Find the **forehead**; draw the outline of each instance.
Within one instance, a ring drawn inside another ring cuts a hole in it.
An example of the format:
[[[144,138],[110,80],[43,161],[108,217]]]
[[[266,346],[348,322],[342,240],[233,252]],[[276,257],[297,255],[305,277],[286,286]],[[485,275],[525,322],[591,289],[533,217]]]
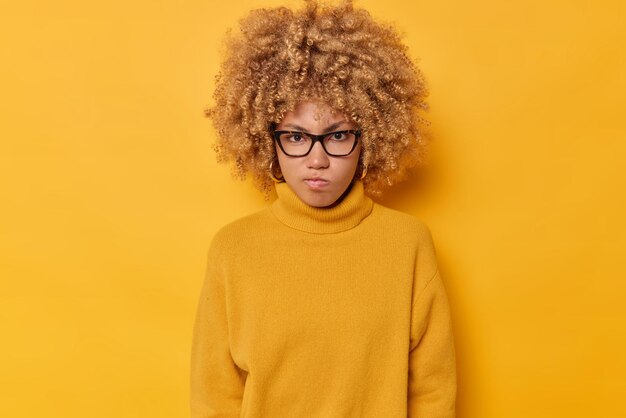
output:
[[[300,126],[310,126],[315,127],[322,126],[322,127],[338,123],[339,122],[347,122],[347,119],[344,114],[334,109],[322,102],[305,101],[298,104],[293,111],[287,112],[279,125],[292,124],[296,124]]]

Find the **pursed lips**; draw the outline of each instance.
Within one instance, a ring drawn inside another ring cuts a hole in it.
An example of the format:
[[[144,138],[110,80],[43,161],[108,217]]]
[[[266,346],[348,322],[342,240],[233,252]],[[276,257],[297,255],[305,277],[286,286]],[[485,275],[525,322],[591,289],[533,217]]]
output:
[[[310,187],[316,189],[321,188],[329,184],[329,180],[323,178],[319,178],[315,177],[316,178],[308,178],[304,179],[304,182]]]

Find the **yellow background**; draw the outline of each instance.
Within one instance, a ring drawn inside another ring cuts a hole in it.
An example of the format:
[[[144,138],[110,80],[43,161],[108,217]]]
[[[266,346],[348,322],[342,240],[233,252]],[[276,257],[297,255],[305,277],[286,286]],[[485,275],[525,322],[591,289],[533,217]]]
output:
[[[187,417],[188,367],[192,323],[210,238],[221,225],[269,204],[250,184],[231,181],[228,167],[215,164],[212,127],[201,112],[210,99],[223,33],[251,8],[279,2],[121,1],[92,2],[63,0],[55,2],[14,2],[0,6],[0,277],[1,374],[0,417]],[[395,24],[405,32],[413,57],[418,59],[431,88],[429,117],[435,137],[432,164],[381,201],[423,219],[432,229],[454,317],[459,376],[458,417],[626,417],[626,326],[625,208],[626,106],[625,8],[621,0],[605,1],[378,1],[358,1],[378,18]]]

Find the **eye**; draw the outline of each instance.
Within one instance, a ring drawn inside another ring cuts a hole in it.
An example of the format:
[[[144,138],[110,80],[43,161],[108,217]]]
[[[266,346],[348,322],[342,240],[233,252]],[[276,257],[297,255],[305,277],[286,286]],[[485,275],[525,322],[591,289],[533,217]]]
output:
[[[341,132],[338,132],[331,134],[331,139],[334,141],[342,141],[346,139],[346,134]]]
[[[292,133],[287,136],[287,140],[290,142],[301,142],[303,139],[303,137],[301,133],[295,132],[293,133]]]

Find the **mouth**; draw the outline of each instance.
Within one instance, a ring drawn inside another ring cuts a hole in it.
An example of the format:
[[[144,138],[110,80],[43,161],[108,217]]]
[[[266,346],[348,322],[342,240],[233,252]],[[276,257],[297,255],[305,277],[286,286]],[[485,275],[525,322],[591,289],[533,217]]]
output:
[[[331,183],[328,180],[320,178],[310,178],[304,180],[305,184],[307,184],[311,189],[316,190],[322,189]]]

